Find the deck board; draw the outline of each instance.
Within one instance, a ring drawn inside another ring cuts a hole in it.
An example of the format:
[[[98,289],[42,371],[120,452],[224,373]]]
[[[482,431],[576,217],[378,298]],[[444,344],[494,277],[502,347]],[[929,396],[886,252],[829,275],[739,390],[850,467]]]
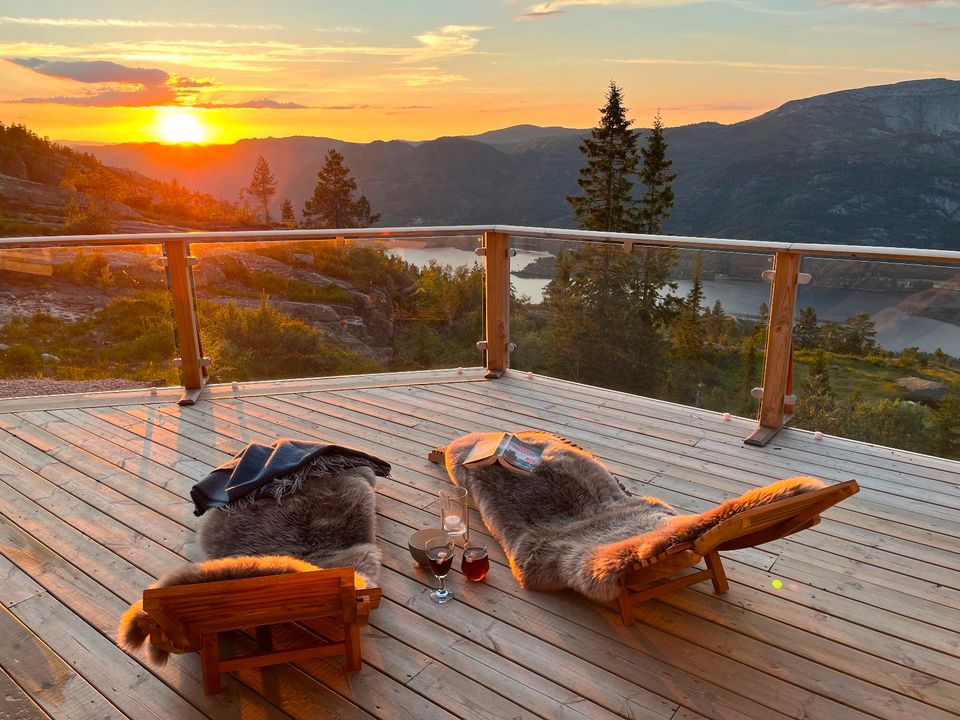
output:
[[[0,400],[0,573],[5,627],[30,649],[25,666],[6,644],[0,652],[0,678],[14,709],[28,717],[311,718],[543,718],[565,720],[749,718],[960,719],[960,463],[788,429],[763,449],[743,446],[752,421],[549,378],[516,373],[488,382],[472,369],[211,386],[194,407],[179,407],[167,389]],[[113,637],[120,614],[154,578],[185,560],[197,559],[189,486],[251,441],[270,442],[280,436],[327,440],[368,449],[393,464],[393,476],[378,482],[378,540],[384,552],[383,603],[363,633],[364,670],[345,676],[338,658],[236,673],[218,699],[203,696],[197,657],[181,655],[160,670],[117,649]],[[641,607],[637,625],[625,629],[614,612],[570,593],[531,593],[519,587],[508,572],[505,556],[472,513],[472,527],[490,544],[493,568],[485,584],[469,584],[456,572],[450,576],[458,599],[439,609],[428,600],[430,577],[411,562],[404,543],[412,530],[436,523],[436,492],[449,483],[442,468],[426,461],[427,452],[465,432],[530,427],[556,432],[592,450],[631,490],[656,495],[691,513],[773,480],[808,473],[831,481],[856,477],[863,491],[828,512],[818,527],[765,546],[727,554],[731,591],[722,597],[699,585]],[[71,700],[50,691],[47,675],[77,691]]]

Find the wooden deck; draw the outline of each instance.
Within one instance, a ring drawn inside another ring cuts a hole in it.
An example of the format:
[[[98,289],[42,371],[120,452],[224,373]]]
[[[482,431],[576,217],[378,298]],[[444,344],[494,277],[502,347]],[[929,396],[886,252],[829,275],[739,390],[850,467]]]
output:
[[[960,716],[960,463],[787,429],[762,450],[741,444],[755,423],[699,410],[526,374],[483,382],[476,370],[365,376],[211,387],[195,408],[178,407],[173,390],[123,392],[0,401],[0,686],[3,718],[386,718],[709,719],[884,718],[931,720]],[[160,670],[118,649],[113,638],[119,616],[154,578],[186,559],[196,559],[189,487],[251,440],[269,442],[280,436],[325,439],[366,449],[392,462],[395,471],[378,485],[378,531],[384,554],[383,601],[363,635],[364,670],[347,677],[339,659],[245,671],[229,678],[223,696],[203,696],[197,655],[175,657]],[[426,461],[427,451],[467,431],[529,427],[558,432],[597,454],[630,488],[695,512],[757,485],[804,473],[830,480],[857,479],[863,491],[828,512],[819,527],[767,546],[728,554],[729,594],[714,597],[708,583],[644,606],[640,623],[625,629],[614,611],[568,593],[529,593],[517,587],[496,545],[487,582],[469,585],[456,571],[449,579],[457,600],[437,607],[427,597],[430,578],[412,563],[404,544],[412,530],[437,523],[436,492],[449,483],[443,469]]]

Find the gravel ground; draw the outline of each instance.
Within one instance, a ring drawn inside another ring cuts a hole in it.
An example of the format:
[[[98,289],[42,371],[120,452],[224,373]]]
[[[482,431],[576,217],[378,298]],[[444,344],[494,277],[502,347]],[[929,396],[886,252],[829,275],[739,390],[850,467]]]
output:
[[[18,379],[14,380],[0,380],[0,398],[35,396],[118,390],[149,387],[149,383],[118,379],[110,379],[90,381],[75,381],[48,379]]]

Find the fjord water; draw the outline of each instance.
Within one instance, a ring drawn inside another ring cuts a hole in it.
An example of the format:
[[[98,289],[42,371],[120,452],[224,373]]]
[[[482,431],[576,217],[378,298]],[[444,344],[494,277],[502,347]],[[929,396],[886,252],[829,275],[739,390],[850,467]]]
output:
[[[960,358],[960,327],[951,323],[917,314],[917,306],[930,306],[931,302],[923,297],[928,291],[894,290],[867,290],[852,288],[818,287],[815,281],[799,289],[797,307],[813,306],[820,321],[841,322],[858,313],[868,313],[876,326],[878,344],[887,350],[898,351],[911,347],[931,353],[939,348],[949,355]],[[757,319],[760,302],[767,302],[768,292],[766,283],[759,279],[755,281],[725,279],[703,281],[704,306],[710,309],[718,299],[728,314],[741,318]],[[471,251],[452,247],[428,247],[424,248],[394,248],[387,251],[419,267],[426,267],[432,260],[442,265],[469,266],[482,260]],[[542,302],[548,279],[521,277],[511,274],[511,283],[517,295],[526,295],[534,303]],[[514,272],[551,253],[519,249],[510,262]],[[684,297],[690,289],[690,280],[677,280],[676,295]],[[949,305],[960,305],[960,292],[948,292]],[[935,303],[944,303],[942,291]]]

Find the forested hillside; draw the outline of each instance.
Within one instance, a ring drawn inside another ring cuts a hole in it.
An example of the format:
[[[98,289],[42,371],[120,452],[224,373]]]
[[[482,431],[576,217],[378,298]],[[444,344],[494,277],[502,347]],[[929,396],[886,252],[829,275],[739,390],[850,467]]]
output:
[[[707,123],[667,129],[668,153],[677,174],[676,203],[664,229],[665,233],[774,241],[822,242],[960,249],[960,81],[922,80],[839,92],[795,101],[753,119],[729,125]],[[310,193],[325,152],[332,147],[342,153],[371,205],[382,214],[380,225],[495,223],[574,228],[573,215],[564,198],[577,192],[581,131],[520,126],[469,137],[450,137],[419,143],[395,141],[360,144],[313,136],[245,140],[229,146],[194,147],[129,144],[90,148],[106,164],[133,168],[155,178],[178,178],[193,188],[233,198],[248,180],[257,157],[263,154],[278,177],[277,203],[289,196],[298,210]]]
[[[217,199],[207,193],[190,190],[175,179],[158,181],[124,168],[107,168],[91,154],[74,150],[41,137],[21,124],[5,125],[0,122],[0,235],[82,234],[148,231],[162,229],[224,229],[252,222],[253,216],[249,208]]]

